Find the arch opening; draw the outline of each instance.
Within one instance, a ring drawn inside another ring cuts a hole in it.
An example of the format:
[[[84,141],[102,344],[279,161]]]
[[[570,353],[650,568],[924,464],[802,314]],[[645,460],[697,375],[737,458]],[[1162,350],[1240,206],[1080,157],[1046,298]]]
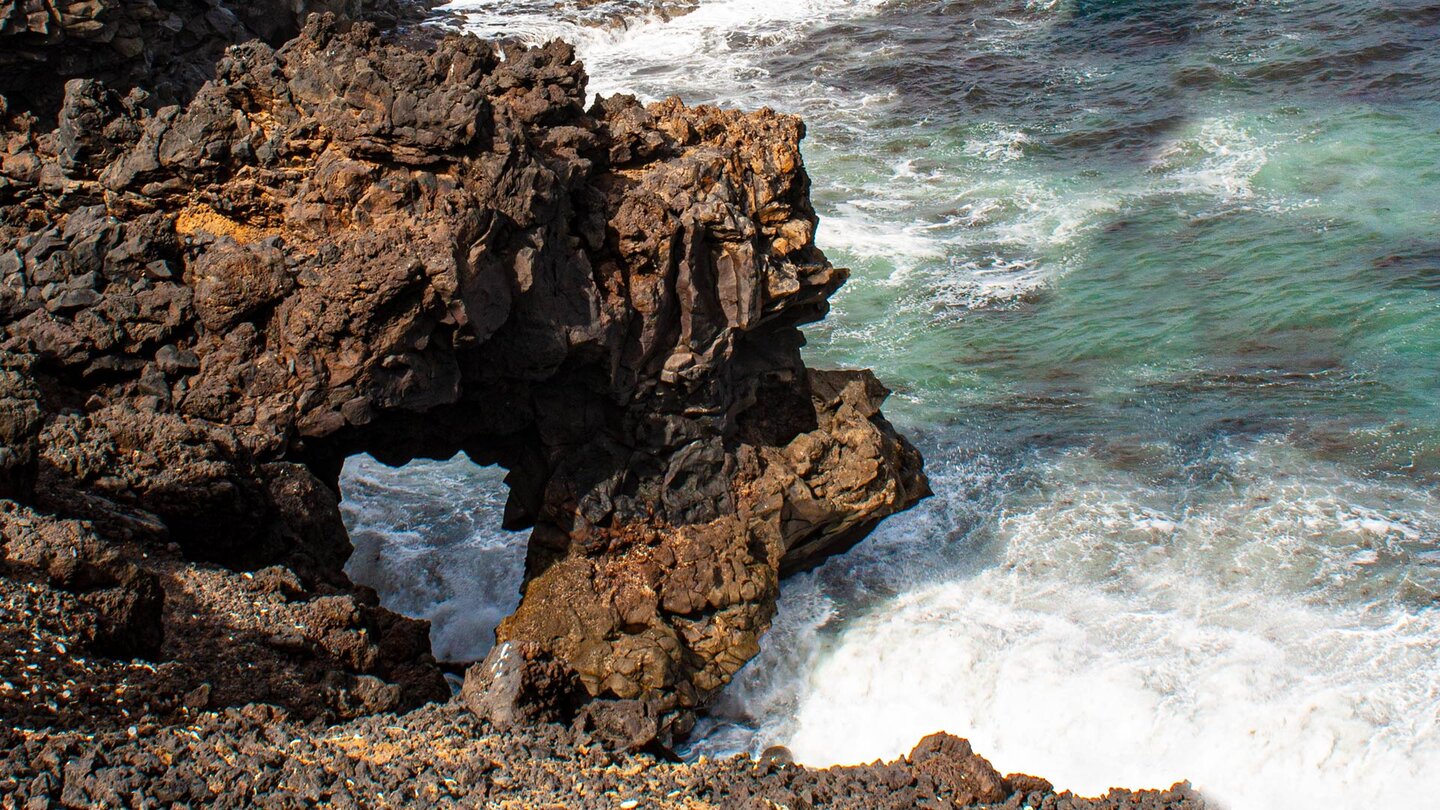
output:
[[[409,617],[429,621],[432,653],[442,665],[461,665],[482,659],[494,644],[495,626],[519,604],[529,532],[502,529],[507,493],[503,467],[478,465],[461,452],[447,460],[415,459],[399,467],[389,466],[364,453],[347,457],[340,476],[341,512],[353,549],[344,571],[354,583],[375,589],[385,608]]]

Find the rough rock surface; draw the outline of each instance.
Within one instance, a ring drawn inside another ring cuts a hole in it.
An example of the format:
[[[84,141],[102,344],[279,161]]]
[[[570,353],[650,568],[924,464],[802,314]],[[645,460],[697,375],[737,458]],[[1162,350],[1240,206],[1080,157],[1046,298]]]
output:
[[[1054,810],[1203,810],[1208,805],[1184,784],[1165,791],[1113,791],[1099,799],[1058,792],[1046,781],[1020,774],[1000,775],[962,739],[933,734],[902,760],[826,770],[800,767],[776,757],[672,762],[648,754],[614,750],[604,732],[581,722],[569,725],[538,724],[501,729],[478,718],[459,703],[431,703],[405,715],[383,713],[332,726],[303,725],[294,713],[262,703],[209,710],[205,690],[167,699],[174,663],[157,667],[72,656],[52,620],[65,617],[37,591],[0,579],[0,608],[26,606],[42,616],[34,637],[4,639],[27,664],[0,674],[0,714],[17,720],[0,726],[0,807],[465,807],[709,809],[805,809],[951,809],[955,807],[1003,807]],[[41,722],[46,702],[67,712],[92,711],[103,721],[79,731]],[[985,796],[976,795],[974,774],[985,774]]]
[[[171,804],[225,808],[376,807],[650,808],[654,810],[829,808],[836,810],[948,810],[952,808],[1029,808],[1036,810],[1204,810],[1210,805],[1183,783],[1164,791],[1112,791],[1097,799],[1055,791],[1046,780],[1014,773],[1000,779],[984,800],[946,780],[949,772],[992,768],[961,739],[938,734],[926,740],[931,750],[887,763],[817,769],[741,756],[679,764],[645,754],[615,752],[584,728],[545,724],[509,731],[495,729],[454,704],[432,704],[403,716],[376,715],[318,731],[299,725],[282,710],[259,704],[221,712],[191,711],[167,726],[143,721],[123,729],[90,736],[68,733],[0,734],[0,807],[147,807]]]
[[[106,610],[149,615],[197,590],[166,571],[184,570],[203,580],[280,565],[315,599],[347,599],[310,639],[246,627],[247,635],[300,658],[321,647],[346,676],[381,678],[378,709],[407,705],[434,693],[437,682],[380,631],[405,626],[350,589],[340,569],[350,548],[336,506],[343,458],[365,451],[390,464],[463,452],[509,469],[508,526],[533,527],[523,600],[498,637],[534,646],[570,669],[591,696],[620,700],[620,715],[648,717],[661,737],[679,732],[755,652],[773,614],[781,576],[849,547],[879,521],[928,493],[918,455],[878,413],[886,392],[868,372],[808,371],[800,361],[801,324],[819,318],[844,276],[816,248],[797,118],[611,98],[585,110],[585,75],[566,44],[498,50],[473,38],[451,37],[428,52],[385,43],[374,26],[323,16],[280,51],[254,41],[230,49],[189,105],[156,110],[91,78],[69,81],[53,132],[30,113],[9,110],[0,178],[0,313],[1,492],[99,549],[126,546],[151,559],[141,580],[116,568],[102,587],[145,594]],[[157,640],[123,637],[118,643],[151,653]],[[37,571],[45,561],[6,554]]]
[[[1085,799],[1057,791],[1044,779],[1014,773],[1002,777],[963,740],[939,733],[928,738],[903,760],[847,768],[813,769],[792,765],[783,749],[754,760],[746,757],[678,763],[651,753],[616,750],[613,727],[581,716],[571,723],[498,726],[479,718],[461,702],[431,703],[406,714],[377,713],[333,726],[305,722],[309,715],[260,703],[232,705],[210,684],[193,685],[189,663],[172,661],[157,665],[77,653],[88,645],[85,617],[74,608],[75,597],[43,583],[0,578],[0,615],[20,619],[1,623],[0,689],[0,808],[205,806],[226,807],[469,807],[578,808],[687,808],[880,808],[1025,807],[1048,810],[1203,810],[1207,803],[1183,784],[1166,791],[1111,791],[1105,798]],[[255,576],[254,592],[298,593],[273,572]],[[994,804],[975,798],[975,774],[982,774]]]
[[[295,36],[309,14],[328,11],[344,17],[390,24],[418,20],[430,4],[406,0],[103,0],[0,0],[0,92],[14,104],[52,109],[62,97],[64,83],[71,78],[99,78],[121,94],[142,84],[159,104],[183,102],[213,76],[213,66],[227,46],[257,38],[276,46]]]

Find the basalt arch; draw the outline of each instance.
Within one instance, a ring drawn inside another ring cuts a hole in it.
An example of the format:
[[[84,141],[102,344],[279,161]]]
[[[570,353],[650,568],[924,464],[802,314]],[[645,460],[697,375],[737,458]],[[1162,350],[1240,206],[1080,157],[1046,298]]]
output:
[[[452,37],[426,53],[383,42],[374,28],[325,17],[278,51],[257,42],[232,48],[188,106],[155,109],[88,79],[70,82],[55,132],[22,111],[7,112],[3,242],[4,419],[3,494],[36,520],[72,521],[101,548],[151,549],[157,556],[298,580],[300,590],[353,593],[341,570],[349,546],[337,507],[343,459],[363,451],[390,465],[457,454],[508,469],[507,527],[531,531],[521,606],[498,631],[573,676],[590,698],[640,702],[661,727],[679,731],[755,652],[772,615],[781,576],[841,551],[928,492],[918,455],[878,412],[886,392],[870,373],[805,369],[798,326],[821,317],[844,276],[816,248],[797,118],[613,98],[585,108],[585,73],[565,44],[500,52],[474,38]],[[374,708],[399,708],[439,694],[412,627],[360,597],[335,621],[354,631],[325,664],[363,678]],[[42,570],[52,562],[42,541],[7,545],[7,556]],[[159,563],[125,562],[140,573],[111,576],[122,592]]]

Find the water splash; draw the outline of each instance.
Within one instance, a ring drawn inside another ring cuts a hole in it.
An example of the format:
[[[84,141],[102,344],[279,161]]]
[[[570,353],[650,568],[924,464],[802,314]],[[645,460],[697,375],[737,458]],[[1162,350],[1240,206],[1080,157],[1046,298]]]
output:
[[[972,574],[905,589],[900,583],[914,571],[895,570],[897,593],[843,624],[803,666],[791,661],[794,720],[763,735],[787,743],[801,762],[817,766],[897,756],[937,727],[966,735],[1003,770],[1029,769],[1080,792],[1098,793],[1115,784],[1159,785],[1183,776],[1230,808],[1423,806],[1440,754],[1440,688],[1430,671],[1440,652],[1440,570],[1427,555],[1440,535],[1440,499],[1408,483],[1368,480],[1274,440],[1226,446],[1211,455],[1168,470],[1121,470],[1094,452],[1074,450],[1037,462],[1034,484],[1007,495],[968,553],[999,548],[998,558]],[[801,628],[814,622],[803,610],[822,601],[812,593],[796,608]],[[954,568],[942,555],[924,567]]]
[[[528,533],[503,531],[500,527],[507,492],[499,469],[478,467],[462,455],[445,462],[416,460],[402,468],[389,468],[366,455],[348,458],[341,479],[343,516],[355,549],[345,568],[352,581],[375,588],[386,607],[406,615],[431,621],[432,652],[441,661],[467,662],[481,659],[493,644],[495,626],[518,605]]]

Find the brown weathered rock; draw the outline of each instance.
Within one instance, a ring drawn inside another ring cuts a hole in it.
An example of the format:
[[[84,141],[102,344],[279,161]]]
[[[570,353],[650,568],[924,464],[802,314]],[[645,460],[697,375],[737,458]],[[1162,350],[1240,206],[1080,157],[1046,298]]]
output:
[[[968,741],[942,732],[930,735],[921,740],[908,756],[908,763],[915,772],[929,776],[950,791],[953,800],[957,806],[1005,801],[1012,793],[1011,787],[986,759],[974,753]]]
[[[598,741],[609,750],[625,752],[651,751],[674,758],[657,740],[662,736],[665,725],[664,711],[651,701],[636,699],[607,699],[592,701],[584,706],[575,724],[581,732]]]
[[[295,36],[310,13],[325,12],[389,25],[419,20],[432,3],[401,0],[141,0],[0,0],[0,95],[48,109],[59,99],[61,88],[68,78],[99,79],[122,91],[141,84],[156,94],[160,103],[184,102],[213,75],[212,67],[226,46],[255,39],[278,45]],[[91,122],[82,131],[96,137],[102,130]]]
[[[78,605],[83,609],[85,634],[94,652],[120,658],[151,657],[159,652],[163,638],[164,592],[156,575],[127,561],[120,551],[97,536],[87,524],[72,520],[57,520],[5,500],[0,502],[0,566],[32,572],[53,586],[78,595]]]
[[[510,469],[506,526],[533,529],[523,602],[498,635],[554,658],[595,697],[642,702],[649,729],[662,737],[680,730],[756,652],[773,614],[781,576],[848,548],[882,519],[928,494],[918,455],[878,413],[887,391],[867,372],[817,372],[802,366],[800,325],[819,318],[845,276],[817,250],[797,119],[767,111],[751,114],[611,97],[585,111],[585,75],[566,44],[498,51],[474,38],[451,37],[429,52],[383,43],[374,27],[323,18],[278,52],[256,41],[230,49],[189,105],[151,113],[89,80],[68,83],[57,137],[38,133],[35,118],[10,115],[0,254],[9,257],[0,349],[30,376],[0,383],[0,417],[15,494],[58,516],[88,521],[97,535],[243,571],[283,565],[311,585],[347,589],[336,485],[344,457],[365,451],[390,464],[460,452]],[[400,673],[398,647],[354,628],[386,623],[379,608],[362,604],[354,617],[315,613],[313,637],[266,636],[285,662],[321,651],[358,705],[391,702],[392,691],[360,678]]]
[[[37,472],[38,436],[42,422],[38,391],[23,372],[0,367],[0,498],[27,497],[32,491]]]
[[[516,643],[504,642],[495,646],[483,661],[473,665],[467,670],[460,694],[461,701],[473,712],[498,728],[541,722],[568,723],[583,702],[585,693],[574,672],[533,643]]]

